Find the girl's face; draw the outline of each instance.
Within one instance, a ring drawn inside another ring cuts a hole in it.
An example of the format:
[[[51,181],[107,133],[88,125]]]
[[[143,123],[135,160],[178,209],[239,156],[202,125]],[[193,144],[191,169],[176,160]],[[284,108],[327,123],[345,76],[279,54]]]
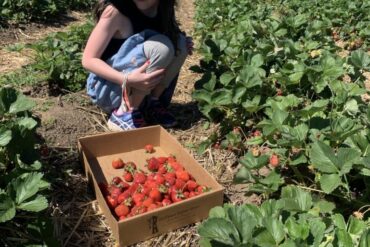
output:
[[[133,0],[133,1],[136,5],[138,9],[146,15],[151,16],[155,16],[157,13],[157,11],[159,3],[160,0]]]

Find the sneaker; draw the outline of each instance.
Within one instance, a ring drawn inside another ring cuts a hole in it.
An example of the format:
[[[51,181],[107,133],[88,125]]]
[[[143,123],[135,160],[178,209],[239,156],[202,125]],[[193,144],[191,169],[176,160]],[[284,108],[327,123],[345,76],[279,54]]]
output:
[[[151,122],[159,124],[164,127],[167,128],[173,127],[177,125],[177,122],[175,118],[162,104],[159,100],[151,100],[148,107],[146,111],[148,114],[151,121]]]
[[[142,127],[144,127],[146,124],[142,115],[140,111],[136,110],[135,110],[131,112],[125,112],[124,114],[120,115],[116,115],[116,111],[112,112],[107,124],[109,129],[113,131],[120,131],[125,130],[136,129]]]

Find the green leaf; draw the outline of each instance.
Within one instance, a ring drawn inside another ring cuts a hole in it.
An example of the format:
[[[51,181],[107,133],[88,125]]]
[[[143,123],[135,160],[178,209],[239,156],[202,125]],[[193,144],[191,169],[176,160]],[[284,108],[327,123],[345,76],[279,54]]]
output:
[[[349,233],[342,229],[337,229],[336,231],[336,235],[337,241],[335,246],[342,247],[353,247],[354,245],[352,241],[352,239]]]
[[[289,114],[287,111],[279,110],[281,109],[276,108],[273,113],[272,120],[274,124],[280,126],[284,123],[287,118],[288,118]]]
[[[233,73],[229,72],[227,72],[223,73],[220,77],[220,81],[222,85],[227,86],[234,78],[235,80],[235,77]]]
[[[234,183],[245,183],[253,181],[253,176],[249,169],[243,166],[238,170],[234,178]]]
[[[349,60],[351,63],[353,65],[359,69],[364,69],[368,67],[370,63],[370,57],[367,53],[362,50],[357,50],[352,52],[350,57]]]
[[[366,223],[362,220],[356,218],[351,215],[349,218],[348,225],[348,233],[352,234],[353,235],[358,235],[362,234],[362,233],[366,228],[367,227]]]
[[[25,111],[31,110],[36,104],[35,102],[29,99],[25,96],[23,94],[19,94],[16,101],[10,105],[9,112],[10,113],[14,114]]]
[[[343,110],[349,114],[349,115],[354,116],[359,112],[359,107],[357,101],[354,99],[350,99],[352,100],[347,101],[344,106],[344,109]]]
[[[341,183],[341,177],[337,174],[323,174],[320,178],[320,184],[321,188],[325,193],[329,194],[335,190]]]
[[[334,225],[340,229],[345,230],[346,228],[346,223],[344,218],[343,215],[339,214],[336,214],[332,216],[332,218]]]
[[[5,128],[0,128],[0,146],[5,146],[11,141],[12,137],[12,131]]]
[[[257,236],[254,237],[254,241],[257,246],[270,247],[275,247],[277,246],[276,242],[274,238],[269,231],[265,230],[264,230],[260,232],[259,232]]]
[[[236,246],[240,244],[240,237],[238,232],[234,225],[229,221],[225,219],[219,218],[211,218],[202,223],[198,228],[198,232],[201,237],[216,241],[224,244],[232,246]]]
[[[251,60],[251,65],[255,67],[259,67],[263,65],[264,63],[264,59],[262,55],[261,54],[257,54],[253,56]]]
[[[312,246],[317,246],[321,243],[324,236],[325,231],[326,227],[325,223],[321,220],[323,219],[316,219],[309,221],[309,223],[311,232],[314,237],[314,245]]]
[[[48,207],[48,203],[46,198],[44,196],[38,195],[37,196],[34,200],[33,200],[26,202],[24,202],[18,205],[17,208],[22,210],[34,212],[38,212],[43,210],[47,208]]]
[[[291,217],[289,217],[287,221],[286,220],[285,225],[291,238],[296,239],[300,239],[304,240],[308,237],[310,232],[310,228],[308,224],[305,222],[297,222]]]
[[[249,151],[248,153],[243,156],[240,160],[240,163],[244,166],[250,169],[257,169],[261,168],[266,165],[269,161],[269,156],[267,155],[262,155],[258,157],[254,157],[252,153],[252,152]]]
[[[360,240],[359,245],[358,247],[366,247],[370,246],[370,229],[367,229],[366,232],[365,230],[361,236]]]
[[[219,206],[215,206],[217,207],[212,208],[209,213],[209,218],[226,218],[226,216],[227,216],[225,211],[223,207]]]
[[[309,192],[303,190],[297,187],[293,186],[287,186],[282,189],[281,195],[281,199],[280,199],[284,204],[284,209],[290,211],[308,211],[312,206],[312,198]]]
[[[212,94],[212,103],[215,105],[219,106],[223,106],[232,104],[232,92],[229,90],[224,89],[220,89],[216,91]]]
[[[0,223],[8,221],[15,217],[16,211],[15,204],[11,198],[11,197],[4,193],[1,193],[0,191]]]
[[[0,90],[0,116],[9,111],[9,108],[12,103],[16,101],[17,97],[17,93],[15,89],[7,87],[2,87]]]
[[[228,214],[230,219],[233,223],[234,225],[237,229],[241,237],[241,242],[243,243],[247,243],[252,239],[252,235],[255,227],[257,225],[257,221],[252,217],[245,207],[241,206],[236,206],[238,207],[233,207],[228,210]]]
[[[16,192],[16,204],[18,205],[20,204],[29,198],[35,195],[39,190],[39,185],[43,176],[43,174],[39,173],[28,173],[30,174],[26,174],[24,178],[20,177],[19,177],[11,182],[11,183],[13,187]]]
[[[273,237],[277,246],[283,240],[285,236],[284,227],[283,223],[277,219],[272,217],[269,217],[264,219],[264,225],[268,231]]]
[[[335,208],[336,207],[334,203],[323,200],[318,201],[320,202],[315,203],[315,207],[319,208],[321,214],[322,213],[331,213]]]
[[[341,174],[347,174],[352,168],[353,164],[355,164],[359,162],[361,158],[361,153],[355,149],[353,148],[340,148],[338,151],[337,157],[338,159],[337,167],[341,170]]]
[[[199,144],[199,146],[197,150],[198,155],[199,154],[203,154],[212,144],[214,142],[210,139],[208,139]]]
[[[337,157],[331,147],[324,143],[320,141],[318,141],[314,143],[313,142],[310,154],[310,158],[312,165],[320,171],[322,172],[329,173],[335,173],[339,172],[337,168],[334,164],[338,163]]]
[[[18,121],[18,125],[22,128],[29,130],[30,130],[34,129],[37,125],[37,123],[33,118],[29,118],[25,117],[27,118],[22,118]]]

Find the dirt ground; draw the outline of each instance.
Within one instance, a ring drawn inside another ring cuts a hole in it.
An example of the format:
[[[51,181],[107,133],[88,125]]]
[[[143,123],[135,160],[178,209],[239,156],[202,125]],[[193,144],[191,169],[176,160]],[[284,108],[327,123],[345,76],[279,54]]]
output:
[[[88,185],[78,158],[77,145],[78,138],[97,133],[108,131],[106,127],[107,116],[96,107],[91,104],[84,90],[76,93],[66,92],[57,96],[51,96],[46,84],[35,87],[21,88],[23,92],[31,97],[38,103],[34,114],[40,119],[41,123],[39,134],[49,149],[49,154],[44,158],[44,162],[49,164],[53,173],[58,174],[59,179],[53,186],[52,207],[50,213],[53,217],[56,234],[64,246],[115,246],[116,244],[103,216],[99,211],[93,193]],[[256,196],[245,196],[246,186],[236,186],[232,184],[233,174],[237,168],[237,158],[233,153],[216,149],[210,149],[203,155],[199,156],[191,147],[195,147],[217,129],[217,125],[212,124],[208,129],[204,128],[206,120],[202,117],[191,97],[193,86],[200,76],[190,71],[189,67],[199,63],[200,56],[196,53],[188,58],[180,74],[179,81],[170,109],[175,112],[181,125],[169,130],[198,161],[205,168],[225,187],[225,202],[236,204],[247,202],[259,203],[261,199]],[[53,26],[45,26],[40,24],[0,31],[0,40],[1,48],[8,44],[33,42],[51,32],[62,31],[69,25],[83,22],[86,14],[72,13],[66,20]],[[197,223],[133,246],[198,246]],[[31,61],[23,54],[8,53],[5,49],[0,49],[0,74],[19,68]],[[194,0],[179,1],[177,14],[181,27],[189,35],[193,33]],[[7,59],[11,56],[15,59]]]

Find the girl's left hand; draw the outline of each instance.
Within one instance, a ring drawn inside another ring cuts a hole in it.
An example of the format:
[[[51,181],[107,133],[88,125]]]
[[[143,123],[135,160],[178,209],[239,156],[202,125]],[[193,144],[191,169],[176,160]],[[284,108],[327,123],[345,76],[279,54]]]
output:
[[[192,55],[193,53],[194,45],[192,37],[188,36],[186,36],[186,44],[187,50],[189,55]]]

